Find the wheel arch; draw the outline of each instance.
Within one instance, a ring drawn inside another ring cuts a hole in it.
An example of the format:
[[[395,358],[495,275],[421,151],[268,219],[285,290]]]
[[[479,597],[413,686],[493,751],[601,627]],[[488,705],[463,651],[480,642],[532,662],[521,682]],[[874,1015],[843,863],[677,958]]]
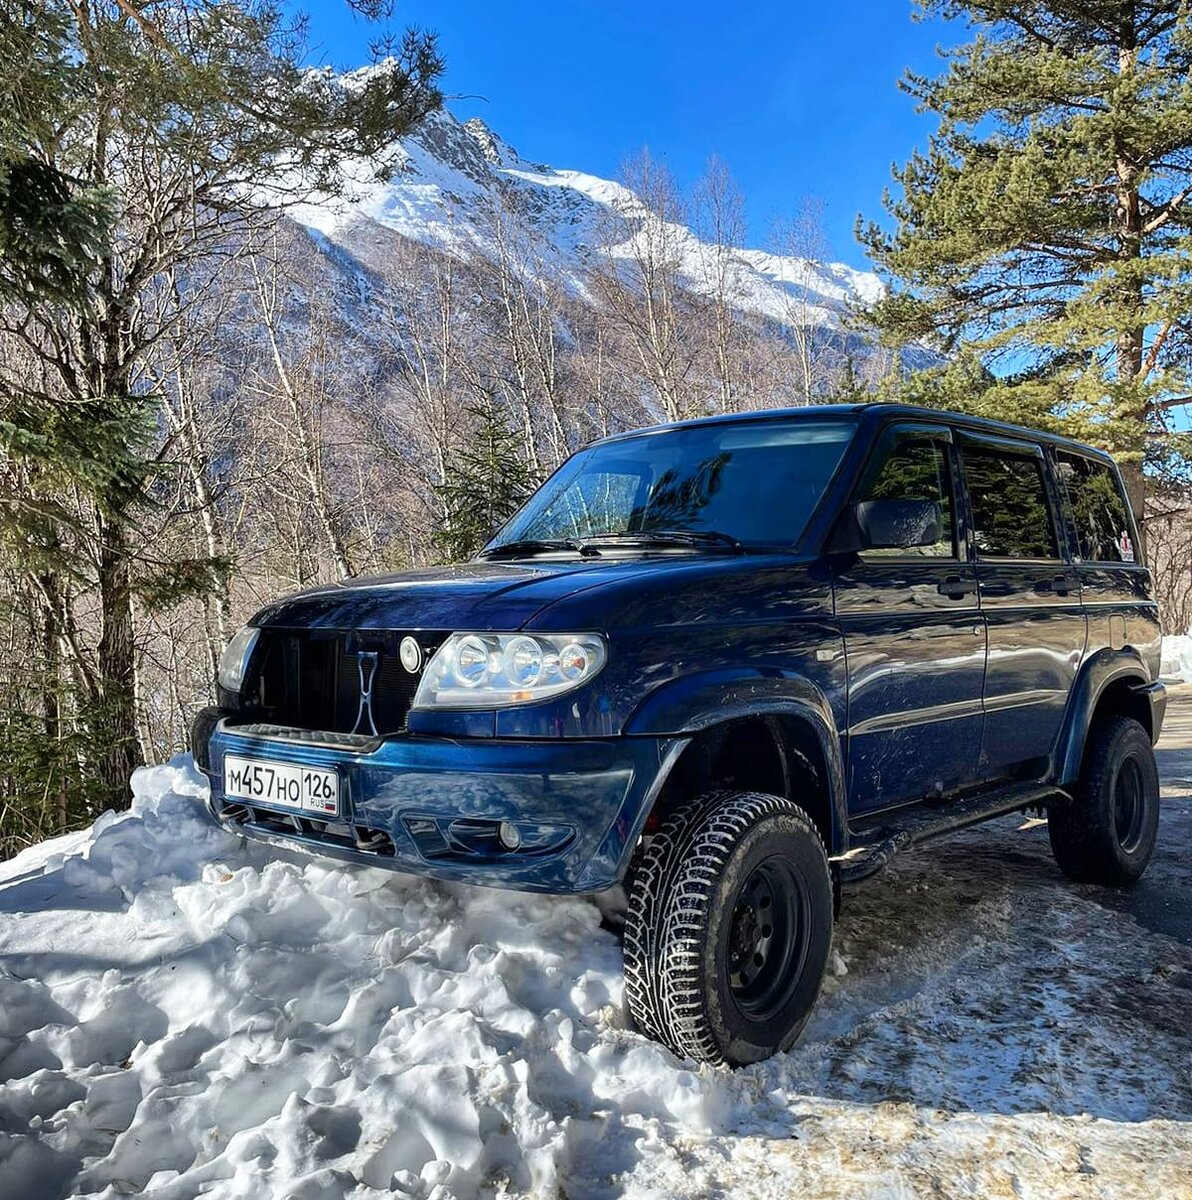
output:
[[[806,809],[819,830],[829,856],[847,849],[846,799],[839,737],[828,699],[810,681],[788,677],[777,679],[758,676],[704,682],[671,695],[652,697],[635,713],[627,730],[630,734],[684,737],[684,746],[667,764],[666,776],[654,792],[645,828],[686,797],[719,787],[784,795]]]
[[[1082,668],[1073,686],[1057,750],[1057,782],[1064,787],[1079,779],[1090,731],[1100,718],[1107,714],[1120,714],[1137,720],[1153,740],[1158,736],[1157,720],[1161,720],[1162,712],[1158,713],[1147,691],[1155,687],[1140,656],[1128,649],[1120,651],[1102,651],[1092,657]]]

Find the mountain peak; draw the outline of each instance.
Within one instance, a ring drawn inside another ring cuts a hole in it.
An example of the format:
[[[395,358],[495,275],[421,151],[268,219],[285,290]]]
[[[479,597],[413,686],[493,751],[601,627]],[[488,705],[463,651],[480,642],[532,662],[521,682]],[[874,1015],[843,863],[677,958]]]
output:
[[[519,159],[517,152],[495,133],[491,129],[480,117],[473,117],[462,123],[462,128],[475,142],[488,162],[496,166],[503,166]]]
[[[632,191],[621,184],[579,171],[526,161],[478,116],[462,122],[445,108],[426,117],[415,132],[394,144],[398,170],[385,181],[363,161],[350,168],[351,197],[305,204],[293,214],[303,224],[345,248],[372,224],[464,257],[492,257],[492,215],[497,210],[516,220],[540,249],[540,266],[575,294],[583,294],[591,252],[601,247],[613,260],[631,255],[644,226],[660,221]],[[820,263],[754,249],[734,248],[731,259],[733,305],[743,311],[785,324],[794,322],[843,330],[842,315],[854,299],[872,300],[883,288],[876,276],[836,263]],[[709,290],[708,266],[717,253],[691,229],[669,225],[667,237],[680,259],[685,285],[697,292]]]

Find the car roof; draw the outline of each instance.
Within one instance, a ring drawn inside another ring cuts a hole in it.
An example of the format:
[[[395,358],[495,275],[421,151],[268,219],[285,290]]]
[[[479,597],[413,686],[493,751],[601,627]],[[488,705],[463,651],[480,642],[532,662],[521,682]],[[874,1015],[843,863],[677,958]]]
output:
[[[812,405],[723,414],[628,430],[593,442],[588,445],[598,445],[620,441],[643,434],[652,434],[711,425],[733,424],[776,419],[801,419],[851,415],[872,414],[893,419],[920,420],[938,424],[954,425],[978,432],[1017,437],[1067,448],[1106,461],[1113,461],[1106,452],[1063,436],[995,420],[946,410],[915,405],[875,402]]]

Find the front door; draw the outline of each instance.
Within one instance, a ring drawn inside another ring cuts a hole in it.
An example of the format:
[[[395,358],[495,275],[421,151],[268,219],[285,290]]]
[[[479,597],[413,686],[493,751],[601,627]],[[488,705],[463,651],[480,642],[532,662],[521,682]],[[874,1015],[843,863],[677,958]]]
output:
[[[977,765],[982,725],[981,698],[985,656],[985,633],[975,577],[959,512],[954,451],[948,429],[917,425],[892,427],[879,444],[853,503],[880,500],[934,501],[939,507],[938,536],[929,544],[907,548],[869,549],[833,556],[836,609],[845,642],[848,678],[847,767],[850,812],[862,812],[922,798],[971,781]]]
[[[981,603],[989,634],[984,699],[985,718],[981,754],[982,777],[1042,776],[1060,729],[1065,708],[1085,647],[1086,630],[1080,583],[1058,521],[1059,498],[1041,449],[1035,444],[965,434],[958,445],[970,501]]]

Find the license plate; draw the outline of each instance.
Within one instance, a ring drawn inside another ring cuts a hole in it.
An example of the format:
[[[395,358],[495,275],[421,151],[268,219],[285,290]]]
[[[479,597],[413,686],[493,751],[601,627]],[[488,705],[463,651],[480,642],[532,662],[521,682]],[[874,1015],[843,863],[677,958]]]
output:
[[[313,812],[325,816],[339,814],[339,774],[333,770],[227,755],[224,761],[224,789],[226,797],[298,811]]]

